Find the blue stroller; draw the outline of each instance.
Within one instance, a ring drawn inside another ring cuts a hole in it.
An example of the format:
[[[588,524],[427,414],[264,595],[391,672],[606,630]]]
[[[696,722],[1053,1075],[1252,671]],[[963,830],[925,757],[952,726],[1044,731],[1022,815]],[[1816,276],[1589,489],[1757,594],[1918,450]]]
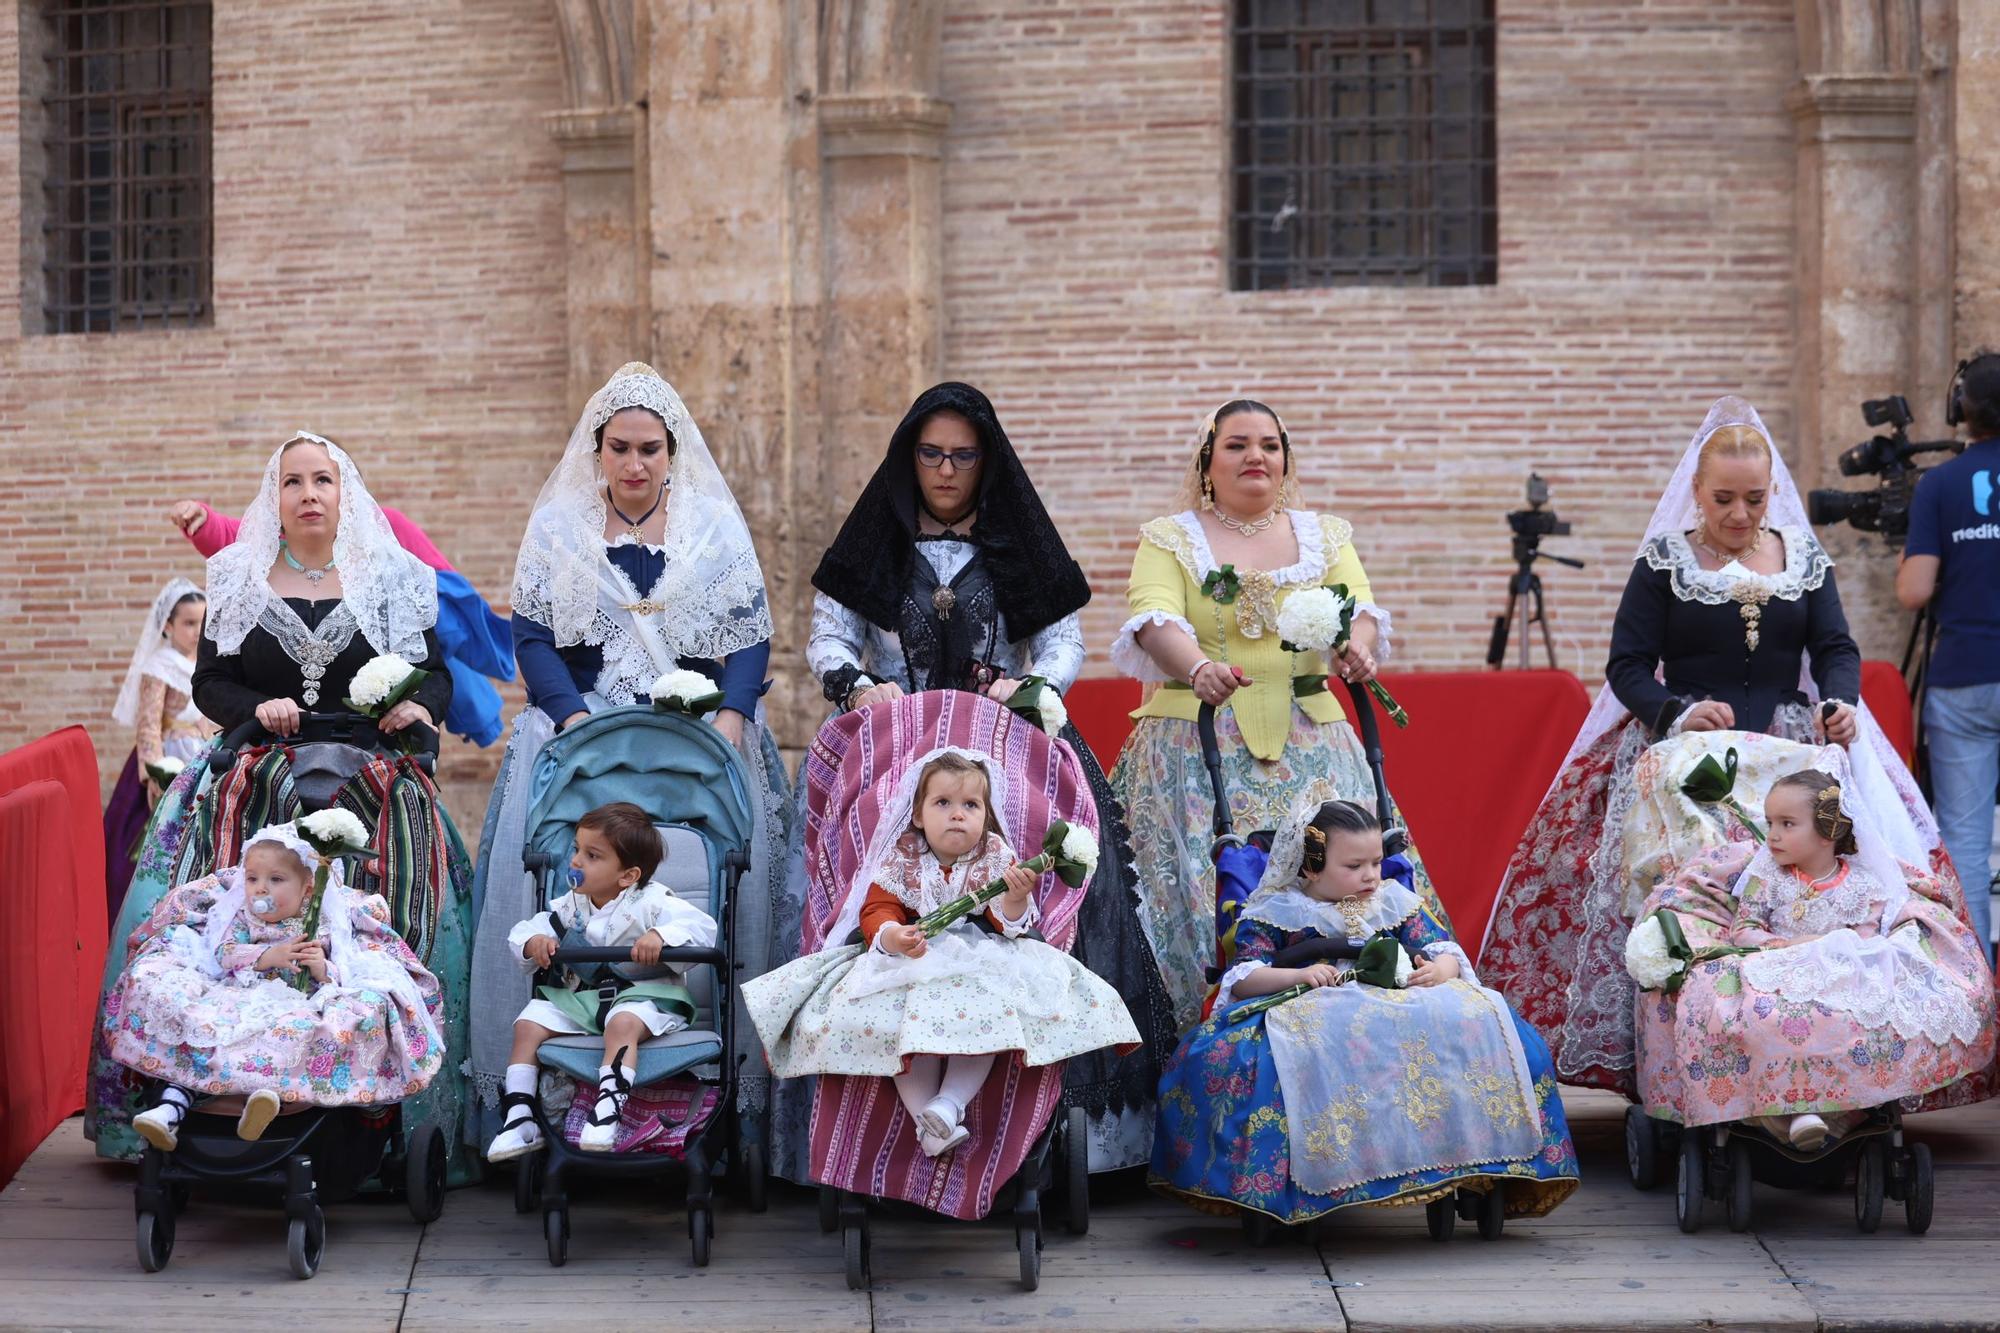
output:
[[[636,1057],[638,1091],[690,1074],[715,1094],[713,1112],[687,1135],[684,1151],[688,1227],[695,1267],[707,1266],[714,1231],[712,1177],[725,1158],[746,1175],[752,1209],[761,1212],[763,1185],[762,1145],[746,1142],[736,1110],[737,1065],[724,1054],[734,1048],[735,890],[749,863],[754,813],[742,761],[717,731],[698,719],[630,705],[596,713],[554,738],[538,756],[532,773],[524,864],[536,880],[543,905],[568,890],[564,877],[580,816],[610,801],[630,801],[651,814],[667,852],[655,878],[704,910],[717,922],[719,948],[666,948],[660,960],[682,966],[698,1012],[688,1028],[642,1042]],[[680,1169],[682,1157],[654,1152],[583,1152],[571,1145],[538,1098],[531,1109],[547,1149],[522,1159],[516,1179],[516,1212],[541,1211],[550,1264],[565,1264],[570,1230],[568,1180],[579,1172],[639,1177]],[[542,1067],[594,1084],[603,1052],[597,1036],[552,1037],[538,1051]],[[552,967],[628,963],[628,948],[559,948]]]

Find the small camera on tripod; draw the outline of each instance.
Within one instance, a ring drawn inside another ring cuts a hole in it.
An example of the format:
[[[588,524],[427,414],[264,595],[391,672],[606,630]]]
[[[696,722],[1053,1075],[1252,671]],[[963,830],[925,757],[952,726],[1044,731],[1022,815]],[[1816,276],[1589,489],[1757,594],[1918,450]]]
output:
[[[1908,532],[1910,505],[1922,469],[1912,460],[1920,454],[1958,450],[1957,441],[1910,441],[1907,430],[1913,419],[1907,400],[1901,395],[1863,402],[1861,410],[1866,424],[1890,429],[1844,451],[1837,461],[1842,476],[1878,476],[1877,488],[1865,492],[1818,488],[1808,493],[1808,518],[1814,526],[1846,522],[1858,531],[1879,533],[1892,545],[1899,545]]]
[[[1495,617],[1486,658],[1488,666],[1498,670],[1505,661],[1509,639],[1519,621],[1518,629],[1521,669],[1529,667],[1529,627],[1539,624],[1549,668],[1556,667],[1552,632],[1546,619],[1542,583],[1532,564],[1541,558],[1581,570],[1585,562],[1540,550],[1540,542],[1546,537],[1571,535],[1572,525],[1549,508],[1550,494],[1548,484],[1539,474],[1531,473],[1525,486],[1528,508],[1509,512],[1506,517],[1512,533],[1513,558],[1517,568],[1510,578],[1508,610]]]

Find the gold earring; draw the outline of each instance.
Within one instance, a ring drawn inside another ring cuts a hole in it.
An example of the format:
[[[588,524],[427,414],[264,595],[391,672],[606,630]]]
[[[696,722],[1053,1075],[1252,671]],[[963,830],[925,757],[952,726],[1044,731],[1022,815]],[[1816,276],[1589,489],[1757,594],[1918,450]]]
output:
[[[1202,509],[1212,511],[1214,507],[1214,493],[1212,480],[1207,474],[1203,474],[1200,479],[1201,505]]]

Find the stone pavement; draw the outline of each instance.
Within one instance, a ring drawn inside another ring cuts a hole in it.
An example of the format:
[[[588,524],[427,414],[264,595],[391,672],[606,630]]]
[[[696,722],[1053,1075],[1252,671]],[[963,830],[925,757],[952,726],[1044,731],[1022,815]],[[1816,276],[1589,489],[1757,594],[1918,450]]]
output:
[[[2000,1328],[2000,1103],[1917,1118],[1910,1125],[1938,1154],[1936,1224],[1925,1238],[1909,1236],[1893,1202],[1877,1235],[1855,1233],[1850,1193],[1792,1194],[1759,1186],[1755,1229],[1731,1235],[1714,1203],[1698,1236],[1676,1231],[1669,1191],[1638,1196],[1624,1179],[1618,1100],[1572,1090],[1567,1099],[1586,1169],[1583,1189],[1547,1220],[1509,1224],[1502,1240],[1484,1244],[1464,1225],[1448,1246],[1427,1241],[1420,1209],[1348,1212],[1313,1236],[1259,1250],[1247,1247],[1234,1223],[1204,1217],[1122,1180],[1100,1181],[1090,1235],[1076,1239],[1052,1226],[1039,1293],[1020,1292],[1010,1230],[888,1217],[875,1227],[873,1292],[846,1290],[838,1238],[819,1235],[810,1194],[778,1186],[763,1217],[725,1200],[709,1269],[691,1269],[677,1195],[603,1183],[575,1196],[570,1262],[561,1271],[547,1267],[537,1219],[513,1214],[510,1190],[497,1185],[454,1192],[440,1221],[420,1230],[396,1203],[361,1201],[330,1208],[325,1266],[309,1284],[287,1276],[279,1214],[197,1199],[182,1219],[170,1267],[150,1277],[135,1262],[129,1170],[96,1163],[75,1119],[62,1124],[0,1197],[0,1328],[213,1328],[226,1321],[271,1328],[302,1321],[323,1329],[571,1328],[782,1329],[1170,1329],[1772,1329]]]

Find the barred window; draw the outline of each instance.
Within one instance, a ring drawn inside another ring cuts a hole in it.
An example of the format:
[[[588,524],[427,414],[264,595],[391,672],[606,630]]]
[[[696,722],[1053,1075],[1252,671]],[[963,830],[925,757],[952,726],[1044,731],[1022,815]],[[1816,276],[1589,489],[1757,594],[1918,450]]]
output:
[[[40,108],[42,133],[41,286],[44,327],[48,333],[101,332],[206,324],[212,316],[210,3],[119,0],[47,0],[42,4]]]
[[[1493,283],[1497,276],[1494,0],[1235,0],[1234,32],[1231,286],[1245,290],[1355,285],[1449,286]]]

